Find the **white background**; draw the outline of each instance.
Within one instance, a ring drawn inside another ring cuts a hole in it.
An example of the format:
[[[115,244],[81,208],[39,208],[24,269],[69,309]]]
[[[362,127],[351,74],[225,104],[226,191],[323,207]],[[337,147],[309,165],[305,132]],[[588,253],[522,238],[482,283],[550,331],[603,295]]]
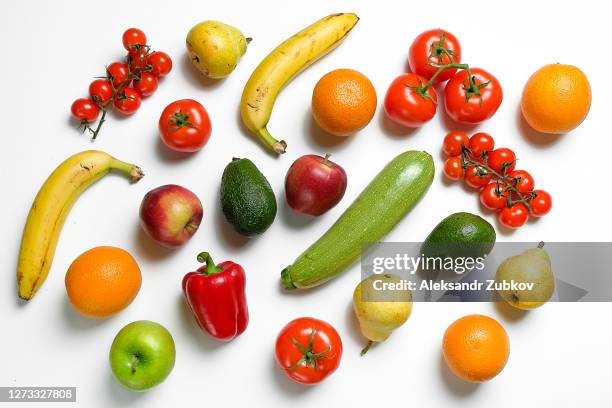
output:
[[[295,1],[180,1],[155,3],[150,1],[21,1],[3,2],[0,16],[2,151],[0,170],[2,181],[0,256],[4,265],[4,282],[0,290],[0,386],[77,386],[79,407],[133,406],[147,407],[183,404],[243,406],[406,406],[610,406],[611,357],[610,304],[551,304],[531,313],[519,313],[491,304],[417,304],[408,323],[362,359],[358,353],[365,342],[357,330],[350,306],[352,292],[360,277],[358,264],[333,282],[307,293],[282,293],[278,273],[329,226],[387,161],[404,150],[423,149],[433,154],[438,171],[428,195],[386,239],[390,241],[420,241],[442,218],[458,210],[481,214],[476,194],[442,181],[440,147],[444,133],[454,126],[441,111],[428,125],[409,133],[388,124],[380,108],[370,126],[340,144],[312,124],[309,101],[313,86],[322,75],[335,68],[355,68],[370,77],[382,102],[389,81],[403,71],[411,39],[426,28],[445,27],[462,41],[464,61],[492,71],[503,84],[504,101],[497,115],[478,129],[492,133],[499,145],[513,148],[538,185],[552,193],[555,203],[552,214],[513,233],[498,230],[498,241],[604,241],[610,239],[609,167],[611,144],[609,121],[610,63],[608,12],[599,1],[559,1],[497,2],[484,1],[392,2]],[[24,305],[17,301],[14,273],[23,225],[33,198],[48,174],[69,155],[94,147],[141,166],[147,175],[139,184],[131,185],[121,176],[108,176],[85,193],[68,216],[49,277],[33,301]],[[267,154],[240,128],[238,105],[243,85],[256,65],[278,42],[321,17],[337,11],[354,11],[362,18],[343,45],[295,79],[279,96],[269,127],[273,134],[288,141],[287,154],[277,159]],[[154,48],[171,54],[175,68],[134,116],[124,119],[111,114],[96,144],[79,133],[68,112],[73,99],[85,96],[91,78],[104,74],[104,65],[122,57],[121,33],[129,26],[142,27]],[[185,306],[180,289],[181,276],[196,267],[195,254],[208,249],[218,261],[233,259],[247,269],[250,326],[240,339],[220,345],[200,332]],[[68,304],[63,281],[66,268],[81,252],[100,244],[126,248],[137,258],[143,273],[142,290],[131,306],[115,317],[100,322],[80,317]],[[526,129],[519,115],[520,92],[529,75],[542,65],[557,62],[576,64],[588,75],[594,93],[590,115],[579,129],[560,138],[545,138]],[[454,379],[440,360],[440,342],[445,329],[455,318],[475,312],[488,314],[503,322],[511,338],[511,355],[506,369],[490,383],[472,385]],[[158,321],[172,332],[177,346],[176,367],[164,384],[139,395],[122,389],[111,376],[107,352],[117,330],[138,318]],[[273,361],[274,338],[282,326],[291,319],[308,314],[332,323],[343,337],[345,353],[339,370],[321,385],[307,389],[287,381]],[[220,173],[233,156],[251,158],[270,180],[280,205],[276,221],[264,235],[246,242],[230,231],[218,208]],[[150,189],[168,183],[181,184],[197,193],[206,209],[202,226],[192,240],[179,251],[165,251],[145,237],[138,226],[138,209],[142,196]],[[286,169],[300,154],[328,152],[347,170],[349,183],[345,198],[337,207],[317,220],[291,214],[285,204],[283,182]],[[230,78],[215,83],[203,80],[186,59],[184,37],[193,24],[213,18],[235,25],[255,40]],[[160,144],[157,132],[158,115],[170,101],[192,97],[205,104],[213,123],[213,136],[202,152],[186,157],[174,155]]]

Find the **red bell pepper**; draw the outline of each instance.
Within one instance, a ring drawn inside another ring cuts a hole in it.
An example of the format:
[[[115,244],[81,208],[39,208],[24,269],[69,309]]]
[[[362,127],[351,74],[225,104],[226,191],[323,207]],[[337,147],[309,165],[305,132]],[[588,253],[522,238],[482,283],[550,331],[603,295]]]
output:
[[[230,261],[226,261],[216,265],[206,251],[197,256],[198,262],[207,263],[196,271],[187,273],[183,278],[182,286],[185,297],[196,320],[201,329],[220,341],[230,341],[239,335],[246,329],[248,322],[248,311],[245,293],[245,274],[243,269],[240,265]]]

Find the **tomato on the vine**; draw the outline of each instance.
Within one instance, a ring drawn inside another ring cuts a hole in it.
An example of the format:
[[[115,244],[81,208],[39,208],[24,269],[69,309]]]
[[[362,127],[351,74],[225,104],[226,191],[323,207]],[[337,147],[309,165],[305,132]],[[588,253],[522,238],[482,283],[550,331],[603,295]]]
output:
[[[75,100],[71,106],[71,112],[74,118],[82,122],[93,122],[99,116],[100,109],[96,103],[92,99],[88,98],[82,98]]]
[[[444,172],[445,176],[451,180],[455,181],[460,180],[463,176],[464,170],[463,172],[462,162],[459,157],[450,157],[445,161],[444,166]]]
[[[158,77],[162,77],[167,75],[171,71],[172,67],[172,61],[168,54],[160,51],[157,51],[150,54],[147,59],[147,63],[151,68],[151,73]]]
[[[552,206],[552,198],[550,194],[543,190],[534,190],[533,193],[535,197],[532,198],[530,202],[531,211],[531,215],[538,217],[544,216],[546,214],[551,210]]]
[[[506,206],[507,202],[507,194],[504,189],[499,183],[493,182],[494,183],[487,184],[481,192],[480,195],[480,201],[484,207],[490,210],[498,210]]]
[[[206,110],[199,102],[189,99],[184,99],[170,103],[163,111],[159,120],[159,129],[161,138],[165,145],[171,149],[176,151],[187,152],[194,152],[200,150],[210,138],[211,130],[211,122]]]
[[[498,219],[501,224],[508,228],[515,229],[520,227],[525,224],[528,219],[529,213],[527,207],[522,203],[515,203],[510,207],[506,207],[501,210],[498,216]]]
[[[428,80],[421,76],[411,73],[407,73],[399,76],[393,81],[389,87],[385,97],[384,104],[385,112],[392,121],[406,127],[418,127],[432,119],[436,112],[437,106],[437,95],[433,87],[429,87],[422,95],[418,89],[425,86]]]
[[[136,46],[143,46],[147,44],[147,39],[145,33],[141,30],[137,28],[129,28],[123,33],[122,40],[124,48],[129,51],[133,48],[139,48]]]
[[[142,96],[149,96],[153,94],[156,90],[158,86],[158,80],[156,76],[149,72],[142,72],[138,78],[134,79],[133,84],[134,89]]]
[[[480,166],[468,165],[465,171],[464,179],[467,185],[475,189],[479,189],[487,185],[491,180],[492,176],[487,170]]]
[[[126,58],[126,62],[132,72],[146,70],[148,63],[148,50],[145,48],[132,48],[128,53]]]
[[[456,37],[451,33],[442,29],[432,29],[424,32],[417,36],[410,47],[408,61],[411,72],[429,79],[436,73],[437,68],[431,64],[439,65],[447,65],[453,62],[458,63],[461,61],[461,49],[460,44]],[[451,78],[456,72],[457,68],[450,68],[443,71],[434,79],[434,83],[438,83],[443,82]]]
[[[125,88],[115,96],[114,101],[114,106],[117,111],[123,114],[128,115],[132,114],[140,107],[141,101],[141,95],[132,88]]]
[[[129,76],[129,68],[127,64],[120,62],[112,62],[107,68],[107,74],[108,78],[112,83],[115,88],[124,87],[130,86],[127,80]]]
[[[290,379],[296,382],[307,385],[319,383],[336,370],[339,366],[343,350],[341,338],[335,329],[327,323],[316,318],[302,317],[289,322],[281,331],[276,340],[275,353],[276,361]]]
[[[110,81],[106,79],[97,79],[90,83],[89,89],[89,93],[92,99],[98,103],[103,106],[109,102],[113,96],[114,91],[112,85]]]
[[[451,157],[456,156],[460,156],[464,146],[467,147],[469,142],[469,139],[465,132],[458,130],[453,130],[448,132],[444,139],[443,144],[443,151],[446,155]]]
[[[530,193],[534,189],[535,183],[533,177],[527,171],[523,170],[513,170],[508,173],[507,176],[508,181],[518,189],[520,193],[524,195]]]
[[[516,161],[516,156],[514,152],[510,149],[506,148],[498,148],[488,153],[488,164],[490,168],[501,175],[503,175],[505,168],[507,173],[512,171],[515,167]]]
[[[503,94],[501,86],[498,80],[491,73],[479,68],[472,68],[471,72],[474,84],[472,85],[468,76],[467,70],[460,70],[449,80],[444,89],[445,95],[444,101],[447,114],[456,122],[464,124],[477,124],[487,120],[495,114],[499,107],[503,98]]]
[[[484,153],[492,151],[494,149],[495,143],[493,137],[488,134],[483,132],[478,132],[480,133],[476,133],[470,137],[468,147],[473,158],[477,159],[481,158]]]

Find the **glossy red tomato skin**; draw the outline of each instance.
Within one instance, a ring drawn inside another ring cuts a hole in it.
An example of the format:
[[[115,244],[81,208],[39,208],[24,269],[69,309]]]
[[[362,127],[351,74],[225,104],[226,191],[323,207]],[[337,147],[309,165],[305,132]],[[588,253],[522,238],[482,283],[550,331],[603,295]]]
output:
[[[455,53],[453,57],[454,62],[459,63],[461,60],[461,47],[459,42],[453,34],[443,29],[433,29],[424,32],[418,35],[413,42],[410,47],[408,60],[410,69],[412,73],[419,75],[428,79],[434,75],[437,69],[429,64],[447,65],[451,62],[447,55],[437,55],[431,56],[434,44],[438,45],[444,36],[443,47]],[[435,78],[434,83],[438,83],[446,81],[452,77],[455,73],[456,69],[445,69]]]
[[[437,106],[437,95],[433,87],[429,88],[427,92],[429,97],[419,95],[415,90],[409,87],[420,86],[427,84],[427,79],[412,73],[407,73],[399,76],[393,81],[389,87],[385,97],[384,104],[385,112],[392,121],[403,126],[412,128],[421,126],[433,118],[436,112]]]
[[[126,62],[129,67],[133,72],[137,72],[146,70],[148,62],[148,50],[145,48],[138,49],[134,48],[128,52],[128,54],[126,58]]]
[[[127,64],[120,62],[114,62],[107,66],[107,72],[108,78],[112,83],[115,88],[124,87],[130,86],[127,80],[129,73],[129,69]]]
[[[74,118],[80,121],[89,122],[95,121],[99,114],[100,109],[92,99],[88,98],[82,98],[75,100],[71,106],[71,112]]]
[[[126,115],[130,115],[136,112],[141,104],[141,95],[132,88],[125,88],[120,92],[116,95],[113,103],[115,110],[122,114]]]
[[[123,33],[122,38],[122,42],[125,49],[129,51],[138,45],[144,46],[147,42],[147,38],[144,32],[137,28],[129,28]]]
[[[106,79],[96,79],[90,84],[89,89],[89,93],[92,99],[97,100],[100,105],[106,105],[112,98],[114,90],[110,81]]]
[[[444,173],[447,178],[454,181],[458,181],[463,177],[464,173],[461,160],[459,157],[450,157],[445,161],[444,166]]]
[[[500,184],[494,183],[490,183],[484,187],[480,194],[480,201],[484,207],[490,210],[496,211],[504,208],[507,204],[507,193],[502,192],[504,187]]]
[[[481,176],[480,173],[484,170],[480,167],[469,165],[465,171],[464,180],[468,186],[476,189],[480,189],[487,185],[491,181],[492,175],[488,174]]]
[[[319,383],[333,373],[338,367],[342,358],[343,346],[340,336],[332,326],[321,320],[308,317],[302,317],[289,322],[280,332],[276,339],[275,352],[275,358],[278,364],[288,377],[295,382],[306,385],[311,385]],[[312,366],[307,366],[303,363],[291,369],[304,355],[293,342],[292,337],[305,349],[308,347],[313,329],[315,334],[312,346],[312,353],[322,353],[329,349],[324,358],[317,358],[317,370]]]
[[[468,146],[469,139],[465,132],[458,130],[450,130],[445,137],[443,143],[443,151],[447,156],[451,157],[456,156],[461,156],[462,148]]]
[[[458,123],[470,125],[482,123],[492,117],[498,109],[503,99],[503,94],[501,85],[497,79],[491,73],[479,68],[472,68],[471,72],[475,79],[475,84],[479,85],[489,82],[487,85],[479,90],[480,96],[476,95],[471,96],[466,102],[467,91],[465,87],[469,86],[469,81],[467,71],[463,70],[458,71],[447,83],[444,90],[445,94],[444,102],[446,111],[450,118]]]
[[[163,111],[159,120],[159,126],[160,136],[165,145],[170,149],[181,152],[195,152],[200,150],[206,144],[210,137],[212,128],[210,119],[206,110],[199,102],[189,99],[175,101],[169,104]],[[187,118],[185,125],[176,119],[182,115]]]
[[[535,197],[530,201],[531,210],[531,215],[537,217],[541,217],[547,214],[552,208],[552,199],[551,195],[547,192],[543,190],[534,190]]]
[[[147,63],[151,66],[151,73],[158,77],[162,77],[167,75],[172,69],[172,61],[169,55],[164,52],[156,51],[149,55],[147,59]]]
[[[534,189],[535,183],[533,178],[530,173],[524,170],[513,170],[507,174],[507,177],[511,179],[516,179],[520,180],[516,183],[514,183],[514,180],[507,180],[511,183],[516,185],[515,186],[519,191],[523,195],[530,193]]]
[[[511,229],[515,229],[519,228],[525,224],[529,217],[529,213],[527,207],[522,203],[516,203],[509,207],[505,207],[499,212],[498,217],[499,222],[504,226]]]
[[[504,163],[509,163],[506,167],[506,172],[508,173],[514,170],[516,163],[516,156],[514,152],[510,149],[506,148],[498,148],[488,153],[488,164],[490,168],[501,175],[503,175],[503,171]]]
[[[468,145],[471,155],[474,159],[478,159],[482,157],[483,153],[491,151],[494,149],[495,143],[493,137],[488,134],[483,132],[478,132],[480,133],[476,133],[470,137]]]
[[[142,72],[139,77],[133,81],[133,86],[136,91],[142,96],[149,96],[153,94],[157,90],[158,84],[158,80],[156,76],[149,72]]]

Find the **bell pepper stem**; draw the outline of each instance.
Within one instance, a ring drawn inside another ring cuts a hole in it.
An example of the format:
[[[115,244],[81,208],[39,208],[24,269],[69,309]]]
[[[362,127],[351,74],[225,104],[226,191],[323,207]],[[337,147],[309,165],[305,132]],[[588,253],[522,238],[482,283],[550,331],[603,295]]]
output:
[[[206,267],[202,272],[202,274],[206,275],[210,275],[218,273],[222,271],[223,269],[217,266],[212,259],[212,258],[208,252],[201,252],[197,257],[198,262],[202,263],[206,263]]]

